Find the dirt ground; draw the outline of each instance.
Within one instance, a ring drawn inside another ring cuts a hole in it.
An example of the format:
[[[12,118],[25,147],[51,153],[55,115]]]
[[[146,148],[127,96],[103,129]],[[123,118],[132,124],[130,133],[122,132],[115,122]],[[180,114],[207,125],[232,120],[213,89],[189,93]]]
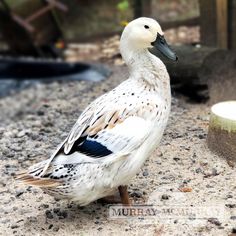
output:
[[[63,140],[81,112],[92,100],[120,83],[127,75],[125,68],[118,66],[113,66],[114,73],[108,80],[97,83],[87,82],[56,82],[48,84],[39,84],[13,95],[0,99],[0,141],[1,145],[0,154],[0,235],[139,235],[204,235],[224,236],[236,231],[235,225],[236,221],[235,180],[235,169],[229,166],[226,161],[211,153],[206,146],[206,138],[210,108],[203,104],[189,104],[182,98],[173,97],[171,117],[160,146],[152,155],[129,186],[130,195],[137,200],[145,197],[147,204],[152,204],[159,209],[167,208],[174,209],[185,209],[185,213],[157,215],[149,218],[111,220],[108,215],[108,205],[93,203],[85,207],[79,207],[74,203],[59,201],[45,194],[38,188],[21,185],[14,179],[15,175],[35,163],[48,158],[57,145]]]

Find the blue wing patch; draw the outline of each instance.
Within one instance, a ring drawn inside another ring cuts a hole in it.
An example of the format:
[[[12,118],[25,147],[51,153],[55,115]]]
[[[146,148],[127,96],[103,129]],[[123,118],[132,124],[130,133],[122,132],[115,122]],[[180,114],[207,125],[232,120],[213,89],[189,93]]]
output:
[[[88,140],[86,139],[85,141],[78,146],[77,145],[76,151],[93,157],[97,157],[97,158],[106,156],[112,154],[112,152],[103,145],[95,140]]]

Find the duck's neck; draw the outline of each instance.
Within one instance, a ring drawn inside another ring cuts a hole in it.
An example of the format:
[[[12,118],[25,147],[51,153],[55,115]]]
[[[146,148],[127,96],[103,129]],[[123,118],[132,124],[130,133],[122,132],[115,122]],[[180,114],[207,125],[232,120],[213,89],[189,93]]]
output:
[[[122,45],[122,43],[120,48],[122,56],[122,57],[129,68],[130,76],[131,78],[140,80],[144,81],[149,85],[152,87],[163,87],[163,85],[166,85],[167,89],[169,89],[169,76],[167,72],[166,68],[163,62],[158,58],[153,55],[146,49],[136,50],[132,50],[132,47],[128,47],[127,45]]]

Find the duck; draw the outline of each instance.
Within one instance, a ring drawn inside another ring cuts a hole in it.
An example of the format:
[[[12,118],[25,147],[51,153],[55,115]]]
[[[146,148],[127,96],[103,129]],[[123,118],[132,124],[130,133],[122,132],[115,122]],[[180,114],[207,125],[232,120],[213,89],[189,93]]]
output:
[[[149,50],[154,47],[170,60],[177,61],[177,56],[165,40],[160,24],[152,18],[140,17],[127,24],[122,33],[120,40],[120,53],[129,71],[129,77],[116,87],[93,101],[81,114],[66,138],[57,148],[49,158],[33,165],[26,171],[18,175],[17,179],[29,185],[39,187],[45,192],[57,198],[66,199],[76,202],[79,206],[84,206],[99,199],[105,199],[119,192],[121,204],[132,205],[128,192],[128,186],[134,177],[140,170],[146,160],[158,146],[162,137],[167,124],[171,106],[170,78],[165,65],[157,56],[152,54]]]

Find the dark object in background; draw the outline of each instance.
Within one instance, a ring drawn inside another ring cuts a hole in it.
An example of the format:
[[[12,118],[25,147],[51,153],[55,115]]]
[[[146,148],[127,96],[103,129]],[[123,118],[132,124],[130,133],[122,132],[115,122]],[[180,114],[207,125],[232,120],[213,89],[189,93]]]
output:
[[[10,51],[8,51],[9,54],[14,55],[21,55],[19,54],[27,55],[36,56],[40,55],[38,50],[35,46],[29,34],[21,27],[10,17],[9,13],[0,9],[0,27],[1,35],[3,39],[7,44],[9,47]]]
[[[49,57],[54,58],[60,56],[60,51],[55,49],[54,45],[58,40],[62,38],[62,31],[60,27],[60,23],[54,8],[56,8],[64,12],[68,11],[67,7],[58,0],[47,0],[22,2],[19,8],[19,14],[16,9],[11,9],[11,5],[10,5],[4,0],[0,0],[0,29],[1,35],[3,39],[7,44],[9,48],[7,55],[17,56],[28,55],[36,57]]]
[[[9,79],[25,80],[26,79],[47,79],[51,80],[56,78],[57,80],[66,76],[67,80],[73,79],[77,80],[82,77],[84,78],[83,74],[89,70],[96,70],[92,65],[81,63],[70,63],[61,61],[32,59],[7,58],[0,58],[0,78]],[[93,78],[91,77],[87,78],[84,79],[94,81],[102,79],[99,78]]]
[[[201,80],[206,82],[208,86],[209,102],[211,104],[216,104],[214,103],[230,100],[236,100],[236,55],[235,51],[230,52],[226,50],[218,50],[206,57],[199,73]]]
[[[203,46],[199,45],[193,46],[182,45],[184,46],[173,46],[173,49],[179,57],[178,63],[174,63],[164,57],[157,51],[153,51],[152,53],[156,54],[164,61],[171,78],[171,85],[173,90],[182,94],[188,97],[195,102],[203,102],[207,101],[211,104],[221,101],[230,100],[236,100],[236,54],[227,50]]]
[[[213,0],[199,0],[200,14],[201,15],[200,20],[201,39],[201,43],[206,46],[215,47],[226,49],[236,49],[236,0],[223,0],[219,1]]]
[[[33,84],[40,82],[49,82],[57,80],[64,81],[79,80],[96,81],[94,82],[100,81],[108,77],[112,72],[106,67],[102,65],[94,64],[74,63],[70,63],[61,61],[49,60],[41,60],[21,58],[0,58],[0,97],[8,95],[11,91],[15,91],[20,90]]]
[[[208,89],[206,81],[202,81],[199,75],[199,73],[206,57],[216,50],[215,48],[211,48],[199,46],[189,45],[184,45],[180,46],[171,46],[178,56],[178,60],[176,64],[164,57],[157,51],[153,48],[151,53],[157,54],[165,64],[170,75],[171,81],[171,86],[173,90],[182,94],[188,97],[192,100],[198,102],[205,102],[209,97],[208,93]]]

